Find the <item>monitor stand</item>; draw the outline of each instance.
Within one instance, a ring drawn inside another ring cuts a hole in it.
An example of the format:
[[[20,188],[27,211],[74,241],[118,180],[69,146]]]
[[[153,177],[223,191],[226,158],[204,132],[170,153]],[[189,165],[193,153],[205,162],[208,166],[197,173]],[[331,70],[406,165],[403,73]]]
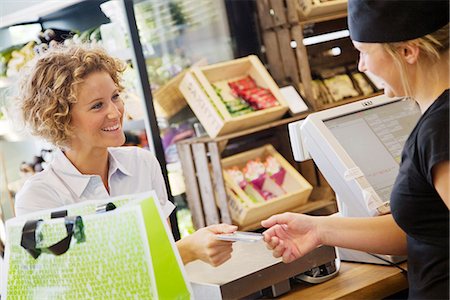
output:
[[[337,247],[338,252],[338,256],[342,261],[357,262],[376,264],[387,265],[397,264],[407,260],[407,256],[396,256],[390,255],[372,254],[360,251]],[[337,200],[337,204],[339,212],[338,215],[345,217],[369,217],[361,213],[358,208],[354,208],[350,207],[343,202],[337,194],[336,196]]]

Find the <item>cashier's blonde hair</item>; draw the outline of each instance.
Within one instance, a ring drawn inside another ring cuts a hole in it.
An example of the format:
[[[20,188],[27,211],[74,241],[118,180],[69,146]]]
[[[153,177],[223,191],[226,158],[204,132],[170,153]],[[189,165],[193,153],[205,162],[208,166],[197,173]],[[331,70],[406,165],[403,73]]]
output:
[[[26,126],[30,129],[31,133],[44,139],[59,147],[68,146],[72,135],[71,116],[71,108],[77,101],[77,87],[87,75],[97,71],[104,71],[108,73],[120,91],[124,90],[120,80],[121,73],[126,69],[124,63],[110,56],[100,47],[85,45],[77,45],[65,46],[61,45],[52,48],[35,58],[21,73],[18,94],[19,111]]]
[[[418,68],[423,70],[429,68],[437,63],[441,63],[442,59],[448,63],[448,57],[444,57],[444,55],[448,56],[449,44],[449,24],[432,33],[416,39],[404,42],[388,43],[382,44],[387,53],[391,55],[397,68],[401,71],[401,82],[408,97],[413,95],[411,84],[408,80],[406,74],[407,67],[405,61],[400,58],[400,54],[398,50],[404,43],[410,43],[419,47],[420,51],[419,58],[417,62]],[[430,81],[436,81],[436,78],[430,78]]]

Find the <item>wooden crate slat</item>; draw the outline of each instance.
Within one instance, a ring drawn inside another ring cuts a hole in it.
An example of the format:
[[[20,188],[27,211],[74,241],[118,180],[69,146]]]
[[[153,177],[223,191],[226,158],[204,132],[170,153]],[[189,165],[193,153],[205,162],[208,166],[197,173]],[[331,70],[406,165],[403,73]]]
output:
[[[209,100],[207,96],[192,74],[188,71],[185,76],[181,82],[179,88],[191,108],[194,107],[197,109],[196,115],[202,124],[209,124],[205,129],[209,135],[213,137],[217,136],[224,124],[224,120],[220,117],[213,105]]]
[[[266,50],[266,55],[270,68],[270,72],[273,77],[278,83],[282,83],[286,80],[286,76],[284,72],[282,64],[280,63],[281,59],[278,43],[277,37],[275,32],[271,30],[263,31],[263,40]]]
[[[299,22],[299,18],[297,9],[299,8],[298,0],[286,0],[286,5],[287,13],[286,11],[287,17],[287,19],[290,24],[296,24]]]
[[[257,2],[256,0],[257,9],[260,22],[260,25],[263,30],[269,29],[273,27],[273,20],[271,16],[269,11],[270,9],[269,0],[258,0]]]
[[[186,190],[187,201],[192,217],[193,224],[195,229],[205,227],[205,222],[201,200],[196,178],[196,174],[194,165],[192,155],[190,144],[183,144],[177,143],[177,149],[182,167]]]
[[[303,83],[303,88],[306,99],[313,101],[314,108],[319,107],[315,100],[312,88],[312,80],[310,67],[308,59],[308,55],[305,47],[303,43],[303,30],[300,25],[296,25],[291,28],[291,35],[293,39],[297,44],[295,51],[296,53],[298,66],[300,71],[301,82]]]
[[[219,112],[223,119],[226,121],[231,119],[231,116],[229,112],[224,104],[218,96],[211,84],[201,71],[199,67],[192,67],[191,70],[209,98],[212,102],[214,106]]]
[[[194,156],[194,160],[197,174],[198,184],[200,188],[200,192],[202,199],[204,213],[206,221],[206,225],[210,225],[219,223],[219,218],[217,208],[215,201],[215,196],[212,184],[208,162],[205,144],[201,143],[192,144],[192,151]]]
[[[289,76],[292,81],[295,85],[299,85],[299,74],[297,66],[297,60],[295,56],[294,51],[290,46],[291,42],[291,35],[290,30],[286,28],[278,29],[276,31],[281,59],[284,69],[285,75]]]
[[[286,9],[284,5],[284,0],[270,0],[269,3],[273,13],[272,17],[274,26],[279,26],[283,25],[287,23],[286,13]]]
[[[219,150],[217,143],[211,142],[208,145],[208,150],[210,154],[211,166],[212,164],[213,178],[214,190],[216,191],[217,201],[219,208],[221,216],[221,222],[224,223],[231,224],[232,222],[230,214],[228,207],[227,199],[227,195],[224,187],[224,183]]]

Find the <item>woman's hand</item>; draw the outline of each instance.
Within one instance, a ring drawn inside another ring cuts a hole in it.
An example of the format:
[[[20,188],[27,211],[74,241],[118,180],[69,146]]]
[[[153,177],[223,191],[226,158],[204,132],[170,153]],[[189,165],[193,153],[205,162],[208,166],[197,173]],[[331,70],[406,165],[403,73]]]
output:
[[[232,242],[219,240],[216,237],[217,234],[228,233],[232,233],[237,230],[237,226],[225,224],[216,224],[205,227],[198,230],[192,234],[184,238],[177,242],[177,245],[184,264],[186,264],[194,260],[199,259],[215,267],[219,266],[231,258],[232,248]]]
[[[317,227],[316,222],[317,218],[305,215],[293,213],[282,213],[284,214],[275,215],[261,222],[263,227],[268,228],[264,233],[264,240],[267,244],[267,248],[273,251],[273,257],[282,257],[284,263],[289,263],[303,256],[321,245],[320,239],[317,233]]]

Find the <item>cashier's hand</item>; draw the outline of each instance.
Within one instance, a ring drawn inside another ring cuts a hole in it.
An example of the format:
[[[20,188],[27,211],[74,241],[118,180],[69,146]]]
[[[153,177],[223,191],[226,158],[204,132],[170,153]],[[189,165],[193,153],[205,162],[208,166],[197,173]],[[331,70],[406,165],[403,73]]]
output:
[[[318,236],[315,224],[315,218],[307,215],[292,213],[282,213],[284,214],[275,215],[261,222],[262,226],[268,229],[263,233],[267,248],[273,251],[273,257],[282,257],[284,263],[289,263],[303,256],[318,247],[321,243]]]
[[[177,243],[180,253],[185,264],[194,260],[199,259],[215,267],[219,266],[231,258],[232,248],[233,242],[219,240],[214,237],[218,234],[227,233],[232,233],[237,230],[237,226],[225,224],[216,224],[205,227],[198,230],[192,234],[184,238]]]

